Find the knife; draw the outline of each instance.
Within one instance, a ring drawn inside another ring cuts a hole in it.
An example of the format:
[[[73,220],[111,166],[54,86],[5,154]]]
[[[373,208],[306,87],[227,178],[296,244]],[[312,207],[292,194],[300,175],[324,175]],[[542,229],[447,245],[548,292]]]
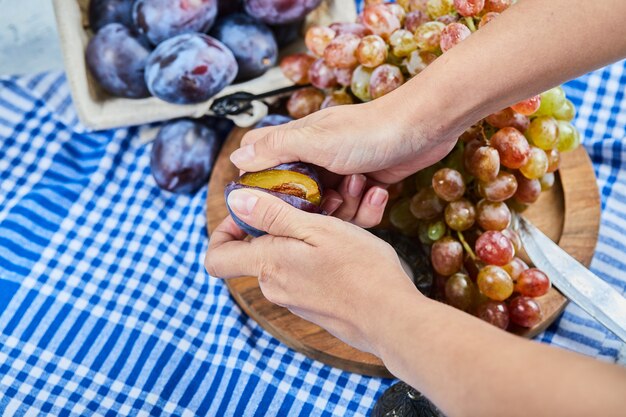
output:
[[[553,284],[568,298],[575,303],[623,341],[626,342],[626,299],[607,283],[590,271],[562,249],[530,222],[521,216],[516,216],[518,223],[517,230],[523,243],[524,248],[532,262],[549,276]]]

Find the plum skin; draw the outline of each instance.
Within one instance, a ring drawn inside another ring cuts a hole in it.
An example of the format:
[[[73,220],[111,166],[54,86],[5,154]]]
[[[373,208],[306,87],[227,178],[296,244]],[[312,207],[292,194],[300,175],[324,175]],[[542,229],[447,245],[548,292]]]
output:
[[[98,31],[96,35],[92,37],[87,46],[85,56],[87,65],[92,75],[104,90],[115,96],[131,98],[144,98],[150,95],[149,91],[144,78],[144,69],[150,53],[149,49],[142,43],[140,38],[134,34],[126,27],[119,23],[109,23]]]
[[[278,46],[270,29],[262,23],[243,13],[236,13],[219,19],[211,30],[210,35],[223,43],[233,52],[238,65],[238,72],[235,81],[245,81],[260,76],[276,64],[278,53]]]
[[[263,117],[253,128],[259,128],[271,126],[276,126],[280,125],[285,124],[293,120],[294,119],[289,116],[278,114],[270,114]]]
[[[132,12],[133,0],[91,0],[89,3],[88,15],[90,27],[94,33],[99,31],[103,27],[110,23],[118,23],[122,24],[132,30],[133,25]]]
[[[244,7],[247,14],[268,24],[283,24],[292,23],[296,21],[304,19],[307,14],[316,8],[321,4],[321,0],[244,0]]]
[[[237,74],[237,65],[234,55],[226,46],[217,40],[204,34],[195,33],[175,36],[162,43],[152,52],[148,58],[145,71],[145,78],[148,88],[153,95],[165,101],[176,104],[192,104],[206,101],[232,82]]]
[[[266,234],[266,232],[255,228],[244,222],[235,215],[228,203],[228,196],[232,191],[240,189],[249,189],[262,191],[279,198],[294,207],[309,213],[320,214],[326,214],[321,207],[305,199],[297,197],[292,195],[281,193],[266,189],[242,184],[236,181],[233,181],[226,185],[224,194],[228,211],[234,221],[240,229],[249,235],[255,237],[259,237]],[[299,162],[282,164],[265,171],[282,170],[296,172],[307,176],[315,181],[322,195],[323,195],[323,190],[317,174],[312,168],[305,164]]]
[[[144,35],[155,45],[177,35],[185,33],[207,32],[216,20],[218,6],[216,0],[189,1],[185,0],[178,1],[168,0],[135,0],[132,13],[133,20],[140,33]]]

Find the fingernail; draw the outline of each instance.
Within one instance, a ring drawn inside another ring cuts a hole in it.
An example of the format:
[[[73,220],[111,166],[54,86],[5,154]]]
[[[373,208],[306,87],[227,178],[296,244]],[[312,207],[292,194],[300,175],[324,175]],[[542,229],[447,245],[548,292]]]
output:
[[[241,163],[245,163],[254,160],[255,154],[254,145],[247,145],[238,149],[231,154],[230,159],[235,165],[239,165]]]
[[[326,210],[329,214],[331,214],[339,208],[339,207],[343,202],[343,200],[339,198],[329,198],[325,203],[324,205]]]
[[[386,190],[379,188],[375,188],[374,193],[373,191],[370,201],[371,206],[380,207],[385,205],[388,199],[388,193]]]
[[[348,188],[348,192],[350,196],[355,197],[359,197],[361,194],[365,185],[366,179],[364,175],[352,175],[349,181]]]
[[[244,190],[236,190],[231,192],[228,196],[228,204],[230,208],[239,214],[247,215],[251,214],[258,200],[257,196]]]

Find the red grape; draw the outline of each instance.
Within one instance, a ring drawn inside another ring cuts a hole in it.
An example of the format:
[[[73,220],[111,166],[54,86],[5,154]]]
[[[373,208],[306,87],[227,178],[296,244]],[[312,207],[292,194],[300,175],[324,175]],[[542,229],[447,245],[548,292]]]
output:
[[[419,11],[412,11],[406,14],[404,25],[406,29],[413,33],[414,33],[417,28],[424,23],[428,22],[429,19],[425,12]]]
[[[530,297],[523,296],[519,296],[512,299],[508,304],[510,321],[522,327],[531,328],[540,322],[542,315],[540,307],[538,303]]]
[[[548,164],[547,173],[552,173],[559,169],[560,163],[560,154],[558,150],[557,149],[553,149],[547,152],[546,152],[548,160]]]
[[[442,51],[445,52],[447,51],[471,35],[470,29],[466,26],[460,23],[455,22],[449,24],[442,30],[440,40],[440,46]]]
[[[336,75],[333,69],[327,65],[324,60],[320,58],[313,63],[309,69],[308,76],[311,84],[316,87],[320,89],[328,89],[333,87],[337,85]]]
[[[520,293],[521,295],[531,297],[538,297],[547,293],[551,286],[550,280],[545,273],[536,268],[531,268],[525,270],[520,273],[515,284],[515,291]]]
[[[507,205],[502,202],[493,202],[483,199],[478,202],[477,209],[477,222],[480,227],[486,231],[491,230],[501,231],[509,226],[511,219],[511,213]]]
[[[508,308],[505,303],[491,300],[483,303],[478,306],[476,312],[477,317],[499,328],[504,330],[508,327],[509,321],[509,315]]]
[[[469,310],[474,303],[474,300],[476,296],[476,291],[474,283],[471,280],[468,275],[461,273],[456,273],[449,277],[445,285],[445,294],[447,303],[456,308],[465,311]]]
[[[424,188],[412,197],[410,207],[411,211],[416,218],[422,220],[428,220],[433,218],[440,214],[444,211],[444,204],[435,193],[432,188]]]
[[[490,265],[504,266],[509,263],[513,259],[515,252],[512,242],[502,233],[498,231],[487,231],[478,237],[475,246],[476,254],[481,260]]]
[[[460,199],[465,193],[466,187],[462,176],[460,172],[456,170],[448,168],[443,168],[434,173],[432,180],[432,186],[436,194],[442,199],[449,202]]]
[[[415,76],[422,71],[431,63],[437,58],[437,55],[431,52],[427,52],[423,51],[415,50],[405,59],[404,64],[405,68],[411,76]]]
[[[290,115],[291,116],[296,119],[304,117],[314,112],[319,110],[324,99],[324,94],[319,90],[315,88],[304,88],[294,92],[287,103],[287,109]]]
[[[540,94],[532,97],[522,101],[510,107],[513,109],[513,110],[524,115],[529,116],[536,112],[540,106],[541,100]]]
[[[520,258],[514,257],[512,261],[503,267],[503,268],[511,277],[515,282],[518,279],[520,274],[525,270],[529,269],[528,265],[523,261]]]
[[[486,117],[485,120],[491,125],[497,128],[513,127],[521,132],[525,132],[528,127],[530,122],[528,117],[514,111],[510,107],[500,111],[492,114]]]
[[[515,231],[509,228],[502,230],[502,234],[503,234],[510,240],[513,245],[515,253],[517,253],[521,250],[522,246],[521,238],[520,238],[518,233]]]
[[[388,93],[401,86],[404,82],[404,77],[400,69],[396,66],[389,64],[384,64],[375,68],[370,77],[370,94],[373,100],[374,99],[378,98]]]
[[[526,163],[530,154],[530,147],[527,140],[522,133],[512,127],[506,127],[501,129],[492,136],[490,140],[490,145],[492,146],[498,151],[502,165],[508,168],[517,169]]]
[[[356,51],[360,41],[358,36],[351,34],[342,34],[333,39],[324,50],[324,58],[328,66],[339,68],[352,68],[358,65],[358,61],[356,55]]]
[[[518,201],[524,204],[531,204],[538,200],[542,190],[540,181],[537,179],[528,179],[519,173],[516,177],[518,185],[517,190],[514,196]]]
[[[329,28],[335,31],[337,36],[344,34],[352,34],[361,37],[371,34],[371,33],[364,25],[359,23],[338,22],[330,25]]]
[[[454,0],[454,5],[459,14],[463,16],[475,16],[482,11],[486,0]]]
[[[388,3],[385,5],[399,21],[401,26],[404,24],[407,12],[399,5],[395,3]]]
[[[451,202],[445,207],[444,217],[447,224],[450,228],[456,231],[464,231],[473,226],[476,216],[476,212],[473,204],[468,200],[463,198],[459,200]]]
[[[397,0],[397,3],[401,5],[407,12],[414,11],[420,11],[425,13],[427,9],[427,0]]]
[[[308,84],[309,80],[308,75],[309,69],[315,60],[315,58],[307,54],[301,53],[285,56],[280,63],[280,67],[284,75],[290,80],[296,84],[301,85]]]
[[[512,197],[515,193],[517,189],[517,182],[515,176],[507,172],[500,172],[497,176],[495,180],[488,182],[483,182],[479,183],[479,191],[482,196],[488,200],[496,202],[500,201],[504,201]]]
[[[325,50],[328,45],[331,41],[336,35],[335,31],[328,27],[317,25],[312,25],[307,31],[305,37],[305,44],[308,49],[314,54],[320,57],[323,56]]]
[[[479,289],[482,294],[493,300],[500,301],[504,301],[513,293],[514,285],[512,280],[505,270],[498,266],[488,265],[479,272],[477,279],[477,284]]]
[[[494,181],[497,177],[500,171],[500,158],[497,150],[489,146],[481,146],[472,154],[469,164],[470,172],[482,182],[487,182]]]
[[[505,10],[511,5],[512,1],[513,0],[485,0],[484,11],[489,12],[494,12],[501,13]]]
[[[461,269],[463,262],[463,248],[460,242],[450,237],[445,237],[433,243],[431,250],[431,262],[434,269],[437,273],[445,276],[449,276],[456,273]]]
[[[400,21],[392,11],[384,5],[375,5],[373,6],[365,7],[362,13],[362,24],[373,33],[387,39],[393,32],[401,27]]]
[[[361,39],[356,51],[356,55],[359,63],[364,66],[370,68],[374,68],[384,63],[387,58],[388,50],[386,42],[378,35],[368,35]]]

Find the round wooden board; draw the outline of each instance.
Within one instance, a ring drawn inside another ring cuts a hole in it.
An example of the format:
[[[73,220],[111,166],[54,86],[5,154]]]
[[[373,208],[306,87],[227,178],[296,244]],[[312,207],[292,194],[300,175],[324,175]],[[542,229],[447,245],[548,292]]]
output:
[[[600,206],[599,195],[592,164],[584,148],[580,148],[575,151],[563,155],[560,171],[554,186],[550,191],[542,193],[541,198],[523,214],[565,250],[585,265],[589,265],[596,245],[600,218]],[[292,348],[314,359],[345,370],[368,375],[388,377],[389,373],[377,357],[357,350],[340,341],[319,327],[292,314],[287,310],[271,303],[261,294],[256,277],[243,277],[226,281],[230,292],[243,310],[274,336]],[[226,184],[238,176],[239,172],[229,159],[229,155],[238,147],[241,139],[247,130],[236,128],[225,143],[214,167],[208,190],[206,213],[209,235],[227,215],[223,192]],[[525,337],[533,337],[549,326],[561,313],[568,301],[554,287],[549,293],[538,299],[544,315],[542,322],[530,329],[519,329],[515,332]]]

